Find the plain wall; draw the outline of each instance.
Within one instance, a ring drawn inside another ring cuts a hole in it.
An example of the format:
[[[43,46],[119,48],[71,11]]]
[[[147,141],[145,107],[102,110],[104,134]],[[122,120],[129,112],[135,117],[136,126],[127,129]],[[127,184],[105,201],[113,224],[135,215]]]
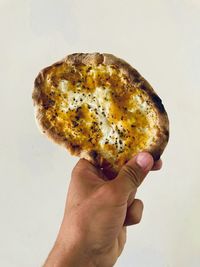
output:
[[[39,133],[35,123],[31,96],[34,79],[40,69],[74,52],[108,52],[124,59],[137,69],[152,85],[162,99],[170,118],[170,142],[163,156],[164,166],[160,172],[151,173],[138,191],[138,197],[144,201],[145,208],[141,224],[128,228],[128,240],[123,253],[115,266],[120,267],[200,267],[200,159],[199,154],[200,110],[199,106],[200,98],[200,0],[120,0],[83,0],[64,1],[40,0],[0,0],[0,93],[0,108],[1,112],[0,139],[0,266],[9,267],[28,267],[41,266],[53,244],[62,218],[65,200],[71,171],[77,160],[61,147],[54,144]]]

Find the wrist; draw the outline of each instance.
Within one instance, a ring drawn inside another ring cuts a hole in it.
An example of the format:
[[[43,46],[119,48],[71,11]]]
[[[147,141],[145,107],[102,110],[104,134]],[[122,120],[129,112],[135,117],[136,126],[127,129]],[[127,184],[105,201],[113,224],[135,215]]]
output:
[[[66,243],[62,241],[58,240],[55,244],[47,259],[46,264],[45,262],[44,267],[53,267],[51,266],[58,267],[96,267],[92,262],[90,258],[84,252],[84,251],[78,242],[73,244],[71,243]]]
[[[73,225],[73,227],[66,224],[65,223],[65,227],[61,226],[57,239],[54,246],[47,259],[43,267],[89,267],[112,267],[113,265],[110,260],[109,254],[107,250],[103,252],[96,249],[92,248],[92,246],[87,244],[87,235],[85,235],[85,231],[81,230]]]

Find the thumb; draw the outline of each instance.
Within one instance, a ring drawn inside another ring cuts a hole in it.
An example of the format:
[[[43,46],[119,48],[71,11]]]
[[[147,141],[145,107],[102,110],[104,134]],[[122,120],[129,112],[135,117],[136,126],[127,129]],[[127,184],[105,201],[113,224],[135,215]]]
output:
[[[137,189],[140,185],[148,173],[151,169],[154,163],[153,157],[148,153],[146,152],[141,152],[125,164],[120,171],[115,180],[114,180],[118,187],[123,192],[128,194],[132,193],[136,193]]]

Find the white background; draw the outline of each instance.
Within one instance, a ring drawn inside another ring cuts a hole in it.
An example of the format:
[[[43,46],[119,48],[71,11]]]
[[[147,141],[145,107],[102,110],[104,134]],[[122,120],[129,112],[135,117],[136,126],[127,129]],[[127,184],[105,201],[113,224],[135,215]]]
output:
[[[128,240],[124,251],[117,263],[116,267],[200,267],[200,159],[199,155],[200,109],[200,0],[194,0],[120,0],[81,0],[66,1],[40,0],[0,0],[0,109],[1,113],[0,140],[0,267],[28,267],[41,266],[54,242],[61,220],[71,171],[77,160],[60,147],[52,143],[38,132],[34,119],[31,95],[34,79],[40,69],[55,62],[68,54],[75,52],[109,52],[128,61],[149,81],[163,100],[171,122],[171,135],[169,144],[163,156],[164,166],[162,171],[149,175],[137,194],[144,201],[145,207],[142,223],[128,229]]]

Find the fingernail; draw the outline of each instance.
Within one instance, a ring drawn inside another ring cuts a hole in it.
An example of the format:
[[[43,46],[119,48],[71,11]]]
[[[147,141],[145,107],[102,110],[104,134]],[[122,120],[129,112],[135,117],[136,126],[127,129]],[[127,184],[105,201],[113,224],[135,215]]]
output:
[[[139,153],[136,157],[136,163],[144,170],[150,170],[152,168],[153,164],[153,160],[152,156],[148,153],[144,152]]]

